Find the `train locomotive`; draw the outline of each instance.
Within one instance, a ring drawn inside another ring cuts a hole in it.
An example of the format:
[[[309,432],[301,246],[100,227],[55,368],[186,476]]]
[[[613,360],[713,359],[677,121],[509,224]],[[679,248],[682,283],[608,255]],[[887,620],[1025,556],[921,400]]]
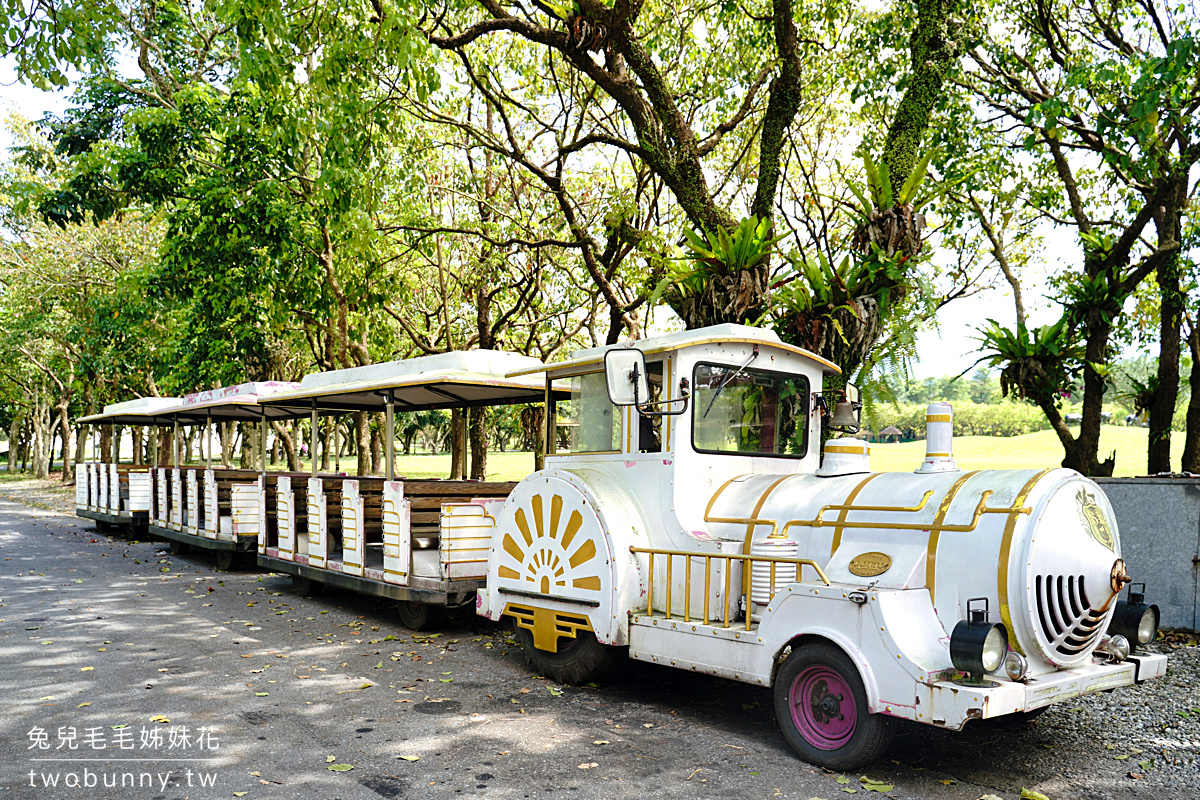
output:
[[[926,457],[913,473],[872,473],[867,443],[844,436],[821,443],[823,423],[853,423],[858,411],[852,397],[819,391],[835,366],[760,329],[726,325],[575,353],[570,360],[543,368],[548,381],[571,383],[571,399],[549,404],[547,467],[518,483],[497,516],[484,588],[478,592],[478,613],[494,620],[509,617],[536,668],[561,680],[590,681],[631,658],[772,688],[777,722],[790,745],[806,761],[832,769],[850,769],[869,762],[886,748],[898,718],[958,730],[971,720],[1037,714],[1053,703],[1158,677],[1166,672],[1166,657],[1138,650],[1157,633],[1157,610],[1129,585],[1112,508],[1096,483],[1068,469],[961,471],[953,459],[951,405],[930,405]]]

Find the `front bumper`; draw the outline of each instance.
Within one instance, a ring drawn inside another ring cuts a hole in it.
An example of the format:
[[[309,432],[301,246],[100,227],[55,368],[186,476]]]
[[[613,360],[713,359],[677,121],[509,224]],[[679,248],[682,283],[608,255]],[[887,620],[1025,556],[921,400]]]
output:
[[[944,679],[919,686],[916,711],[917,721],[958,730],[969,720],[995,718],[1014,713],[1031,711],[1084,695],[1131,685],[1162,676],[1166,673],[1168,658],[1162,655],[1138,654],[1119,664],[1096,662],[1037,676],[1024,683],[989,676],[989,685],[981,687],[969,686]],[[896,716],[909,716],[896,708]],[[885,701],[883,713],[890,713]]]

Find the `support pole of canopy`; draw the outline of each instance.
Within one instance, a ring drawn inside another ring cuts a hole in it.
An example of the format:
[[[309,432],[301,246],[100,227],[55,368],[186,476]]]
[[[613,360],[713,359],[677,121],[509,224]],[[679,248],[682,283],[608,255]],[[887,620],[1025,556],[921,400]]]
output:
[[[156,426],[146,426],[147,434],[150,438],[150,465],[152,468],[157,466],[158,462],[158,438],[159,428]]]
[[[268,430],[269,424],[264,412],[261,422],[261,459],[262,471],[265,477],[267,470],[267,452]]]
[[[393,392],[389,390],[386,398],[385,415],[385,448],[386,470],[386,480],[391,481],[395,480],[394,447],[395,432],[394,399]]]
[[[311,475],[315,478],[317,474],[317,446],[318,416],[315,399],[313,399],[311,407],[311,426],[310,441]]]
[[[172,439],[173,461],[174,468],[178,470],[180,463],[179,422],[177,416],[173,423],[173,435]]]
[[[335,473],[340,473],[340,416],[335,416],[333,420],[333,433],[335,456]]]
[[[110,429],[112,432],[112,463],[116,464],[120,464],[120,438],[121,426],[115,425],[110,425]]]
[[[212,466],[212,451],[213,447],[212,436],[212,429],[211,412],[206,411],[206,424],[205,428],[206,448],[206,469],[211,470]]]

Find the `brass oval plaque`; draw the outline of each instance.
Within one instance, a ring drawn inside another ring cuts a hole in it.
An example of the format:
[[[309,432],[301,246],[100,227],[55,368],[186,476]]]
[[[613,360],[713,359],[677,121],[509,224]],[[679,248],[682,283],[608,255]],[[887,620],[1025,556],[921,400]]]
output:
[[[887,554],[880,552],[867,552],[854,557],[849,564],[850,573],[862,577],[874,577],[882,574],[888,570],[892,563],[892,558]]]

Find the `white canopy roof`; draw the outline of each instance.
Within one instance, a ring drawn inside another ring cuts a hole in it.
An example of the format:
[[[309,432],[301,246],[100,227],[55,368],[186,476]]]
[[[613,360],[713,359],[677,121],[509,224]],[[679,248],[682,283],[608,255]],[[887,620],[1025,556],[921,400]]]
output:
[[[81,418],[77,421],[84,423],[101,422],[111,424],[152,425],[167,424],[171,421],[162,412],[180,405],[182,399],[173,397],[147,397],[106,405],[103,412]]]
[[[509,372],[525,370],[531,373],[541,371],[542,362],[535,358],[503,351],[475,350],[451,352],[309,375],[304,378],[297,389],[276,394],[264,401],[265,405],[291,408],[294,413],[305,413],[315,407],[319,412],[327,412],[382,409],[390,395],[399,411],[409,410],[497,405],[541,401],[544,397],[544,380],[538,377],[505,377]]]
[[[730,323],[672,333],[659,336],[574,351],[568,360],[538,367],[524,368],[508,373],[511,377],[541,372],[555,372],[602,364],[606,350],[617,348],[637,348],[647,355],[677,350],[690,346],[719,343],[757,344],[778,348],[813,360],[823,365],[827,373],[841,373],[838,366],[807,350],[783,342],[775,332],[767,329]]]
[[[278,411],[261,405],[263,400],[276,394],[297,388],[300,384],[293,382],[267,381],[263,382],[252,382],[198,392],[185,396],[180,405],[169,412],[181,422],[196,422],[208,419],[231,420],[260,420],[265,414],[268,418],[281,416]]]

